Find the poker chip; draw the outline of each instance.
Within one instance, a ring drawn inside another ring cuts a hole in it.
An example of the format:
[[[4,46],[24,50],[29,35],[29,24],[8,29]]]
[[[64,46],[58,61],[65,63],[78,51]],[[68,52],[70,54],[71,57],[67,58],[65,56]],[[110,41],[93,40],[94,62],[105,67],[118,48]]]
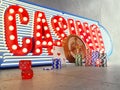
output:
[[[53,58],[52,64],[52,68],[55,69],[61,69],[61,60],[57,58],[55,58],[54,60]]]
[[[95,66],[96,66],[96,61],[99,57],[99,55],[100,55],[98,51],[93,51],[92,54],[92,65]]]
[[[82,55],[78,54],[75,56],[75,65],[78,66],[82,66]]]
[[[106,53],[101,53],[100,56],[101,61],[102,65],[102,67],[108,66],[107,65],[107,57]]]
[[[87,51],[86,53],[85,62],[85,66],[91,66],[92,62],[92,52],[91,51]]]
[[[46,67],[48,68],[43,68],[43,70],[53,70],[53,68],[50,68]]]

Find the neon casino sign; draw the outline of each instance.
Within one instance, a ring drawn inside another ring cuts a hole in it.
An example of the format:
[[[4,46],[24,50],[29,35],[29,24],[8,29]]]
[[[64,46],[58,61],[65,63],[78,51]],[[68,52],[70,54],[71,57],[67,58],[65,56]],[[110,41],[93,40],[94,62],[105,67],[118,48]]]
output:
[[[50,64],[53,56],[53,46],[57,46],[62,47],[62,43],[61,43],[65,38],[71,34],[77,35],[78,36],[83,40],[87,47],[93,50],[98,50],[101,52],[106,52],[108,57],[109,56],[110,56],[112,52],[112,46],[111,39],[107,31],[104,27],[99,24],[99,22],[85,18],[67,13],[62,11],[55,10],[38,5],[28,2],[18,0],[12,1],[5,0],[1,0],[0,5],[0,43],[0,66],[1,68],[8,67],[18,66],[18,61],[23,59],[27,59],[32,60],[34,66],[35,65],[43,65]]]

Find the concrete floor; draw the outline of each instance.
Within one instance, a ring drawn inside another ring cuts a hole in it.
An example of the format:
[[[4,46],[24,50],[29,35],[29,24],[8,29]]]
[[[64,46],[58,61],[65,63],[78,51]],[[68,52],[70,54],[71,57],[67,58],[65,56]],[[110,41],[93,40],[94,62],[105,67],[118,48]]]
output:
[[[120,67],[111,67],[109,66],[104,68],[90,67],[76,67],[76,66],[72,64],[68,64],[65,66],[61,68],[63,69],[59,70],[43,70],[43,67],[34,67],[32,68],[34,72],[34,76],[32,79],[28,80],[22,80],[20,75],[21,73],[22,72],[18,69],[0,70],[0,90],[120,90],[120,71],[119,69]]]

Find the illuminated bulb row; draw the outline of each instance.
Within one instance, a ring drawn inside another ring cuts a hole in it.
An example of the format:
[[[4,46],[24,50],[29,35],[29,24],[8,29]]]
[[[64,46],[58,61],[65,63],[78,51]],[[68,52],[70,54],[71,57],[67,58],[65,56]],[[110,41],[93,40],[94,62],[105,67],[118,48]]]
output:
[[[95,34],[96,34],[94,30],[92,28],[92,33],[94,42],[98,42],[98,41]],[[98,43],[95,43],[95,47],[98,49],[100,49],[96,47],[99,47]]]
[[[99,30],[96,29],[96,26],[94,26],[92,28],[93,39],[94,39],[94,42],[98,42],[97,38],[96,38],[96,35],[99,35],[97,36],[99,40],[101,41],[101,38],[99,36],[100,36],[100,34],[98,34]],[[99,47],[101,45],[101,43],[99,44],[98,43],[95,43],[95,46],[100,48],[99,48],[96,49],[99,51],[101,47]],[[96,32],[94,31],[97,30]],[[97,33],[96,32],[97,32]]]
[[[9,11],[10,14],[12,14],[8,16],[8,20],[11,21],[15,18],[13,16],[15,12],[15,10],[11,8]],[[21,8],[18,9],[19,13],[23,13],[25,11]],[[23,17],[23,21],[27,21],[29,19],[27,17]]]
[[[60,31],[60,27],[59,26],[55,28],[57,29],[55,30]],[[65,28],[68,26],[64,25],[64,29]],[[73,28],[74,28],[74,27],[73,26]]]
[[[98,42],[98,40],[97,40],[95,31],[94,31],[92,27],[92,31],[93,39],[94,40],[96,49],[99,50],[100,48]],[[98,46],[99,48],[97,48]],[[96,44],[96,42],[97,42],[97,43]]]
[[[59,33],[61,29],[58,23],[57,25],[56,23],[63,20],[64,19],[60,17],[59,19],[53,19],[53,23],[56,24],[55,27],[56,31]],[[60,33],[58,36],[60,35],[59,39],[60,37],[64,38],[65,36],[65,34],[64,33]],[[64,23],[63,28],[67,28],[67,27]]]
[[[82,31],[81,27],[80,22],[77,22],[79,32],[83,32]],[[88,31],[89,31],[89,30],[88,29]]]
[[[36,48],[35,51],[36,53],[40,53],[42,51],[38,48]],[[41,45],[41,41],[37,40],[36,43],[36,45],[40,46]]]
[[[88,43],[88,46],[92,48],[93,46],[93,44],[91,42],[90,44],[91,38],[92,37],[88,36],[85,35],[89,35],[84,32],[84,34],[80,28],[81,33],[80,38],[86,42],[87,45]],[[86,31],[89,33],[89,30]],[[79,23],[81,22],[76,22]],[[86,37],[86,38],[85,39],[85,37]]]
[[[41,20],[43,24],[44,23],[47,21],[44,19],[42,19],[38,17],[37,20],[37,22],[41,22]]]
[[[9,37],[10,41],[15,40],[15,36],[11,34]],[[12,31],[16,28],[12,25],[9,26],[9,31]],[[11,15],[9,17],[8,15],[8,20],[11,21],[15,18]],[[13,44],[15,45],[12,45],[12,49],[15,50],[17,50],[18,46],[17,48],[17,45]],[[14,14],[15,10],[14,12],[14,9],[10,9],[9,12],[10,14]],[[22,51],[24,53],[25,53],[29,50],[27,48],[23,48]],[[22,8],[19,8],[18,10],[21,14],[24,10]],[[30,43],[30,39],[26,39],[26,44],[29,44]],[[27,17],[23,17],[23,20],[26,21],[29,19]]]
[[[70,22],[71,26],[73,26],[74,23],[71,19]],[[71,27],[71,30],[75,30],[75,28],[74,27]]]
[[[17,48],[17,45],[12,45],[12,49],[15,50],[17,50],[18,46]],[[29,50],[27,48],[23,48],[22,51],[24,53],[25,53]]]
[[[48,43],[45,41],[43,41],[42,44],[43,45],[47,46],[46,45],[52,46],[53,44],[50,40]],[[36,53],[40,53],[41,51],[38,47],[35,51]],[[40,45],[42,43],[40,41],[36,41],[36,45]]]
[[[17,50],[18,46],[17,48],[17,45],[13,44],[15,45],[12,45],[12,49],[15,50]],[[26,53],[28,51],[27,48],[23,48],[22,52],[23,50],[23,53]],[[30,39],[26,39],[26,44],[30,44]]]
[[[48,43],[45,41],[43,41],[42,44],[43,45],[47,46],[46,45],[52,46],[53,44],[50,40]]]
[[[40,22],[43,15],[44,14],[40,13],[38,15],[37,21]],[[41,37],[40,36],[39,30],[36,34],[37,37]],[[44,26],[44,30],[48,31],[46,30],[48,30],[48,26]],[[40,25],[37,25],[37,28],[38,30],[42,28],[41,27]],[[49,33],[45,35],[47,36],[45,37],[50,38],[50,34]],[[47,21],[44,19],[42,19],[42,22],[45,23]]]
[[[103,41],[101,34],[99,29],[97,29],[98,34],[100,41],[101,48],[100,52],[105,52]]]

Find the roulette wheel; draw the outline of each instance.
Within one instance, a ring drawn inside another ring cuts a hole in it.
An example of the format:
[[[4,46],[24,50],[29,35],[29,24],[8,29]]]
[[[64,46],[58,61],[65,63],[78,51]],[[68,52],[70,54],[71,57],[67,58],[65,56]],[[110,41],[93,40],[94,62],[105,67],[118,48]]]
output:
[[[66,58],[70,63],[74,63],[75,61],[75,55],[77,54],[81,54],[82,55],[82,59],[86,58],[85,57],[86,49],[86,47],[84,43],[81,39],[79,39],[81,38],[76,35],[70,35],[63,40],[63,45]]]

